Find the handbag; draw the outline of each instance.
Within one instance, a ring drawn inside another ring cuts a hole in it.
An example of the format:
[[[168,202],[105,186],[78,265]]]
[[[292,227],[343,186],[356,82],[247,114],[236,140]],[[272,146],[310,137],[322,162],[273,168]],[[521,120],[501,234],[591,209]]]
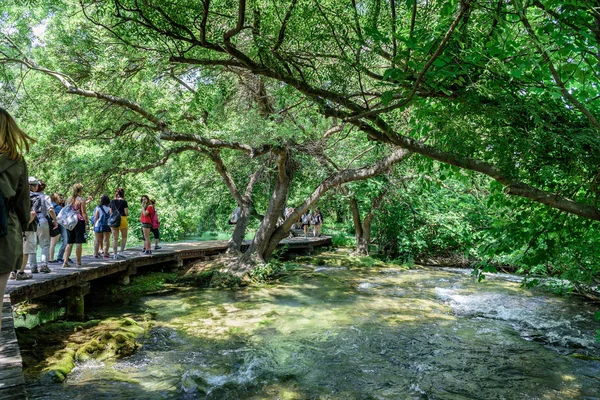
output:
[[[62,208],[57,217],[57,222],[71,232],[77,224],[78,220],[78,213],[75,209],[74,211],[71,206],[67,206]]]
[[[119,211],[114,209],[108,219],[107,223],[110,227],[117,228],[120,226],[121,222],[121,215]]]

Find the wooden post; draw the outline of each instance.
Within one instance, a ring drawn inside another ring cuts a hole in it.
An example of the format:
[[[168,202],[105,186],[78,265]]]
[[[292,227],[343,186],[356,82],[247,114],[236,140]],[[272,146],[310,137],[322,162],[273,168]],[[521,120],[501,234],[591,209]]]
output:
[[[84,319],[84,299],[85,295],[89,293],[90,289],[90,282],[86,282],[81,284],[74,286],[68,289],[67,301],[66,308],[66,319],[71,320],[79,321]]]

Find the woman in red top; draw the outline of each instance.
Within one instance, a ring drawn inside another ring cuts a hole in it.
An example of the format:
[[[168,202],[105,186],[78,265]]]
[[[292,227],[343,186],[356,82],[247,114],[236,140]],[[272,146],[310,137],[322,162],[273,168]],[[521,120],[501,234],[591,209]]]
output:
[[[141,198],[142,209],[141,211],[140,222],[141,222],[144,239],[144,247],[141,254],[145,254],[152,255],[150,236],[150,232],[152,228],[152,219],[154,212],[154,208],[151,203],[148,196],[144,195]]]

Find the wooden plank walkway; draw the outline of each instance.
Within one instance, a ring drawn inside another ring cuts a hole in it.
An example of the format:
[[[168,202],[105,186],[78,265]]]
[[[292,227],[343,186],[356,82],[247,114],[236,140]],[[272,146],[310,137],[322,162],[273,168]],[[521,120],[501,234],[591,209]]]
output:
[[[5,295],[3,298],[1,319],[2,317],[2,326],[0,332],[0,399],[5,400],[16,400],[26,399],[25,384],[23,376],[22,361],[20,351],[15,332],[11,305],[9,296]]]
[[[180,265],[183,260],[190,259],[207,258],[225,252],[227,248],[227,241],[213,241],[168,243],[161,244],[162,249],[155,251],[149,256],[141,254],[141,248],[125,250],[125,259],[94,259],[92,255],[82,257],[83,266],[79,268],[62,268],[60,264],[50,264],[51,273],[42,273],[34,274],[32,279],[20,281],[9,280],[6,294],[3,299],[2,312],[2,328],[0,334],[0,400],[21,400],[27,398],[25,389],[20,352],[15,332],[11,305],[39,297],[104,277],[117,274],[133,275],[140,268],[156,265],[167,264]],[[331,237],[323,236],[318,238],[311,237],[307,238],[297,237],[283,240],[279,246],[286,246],[288,251],[311,250],[316,247],[332,245]]]

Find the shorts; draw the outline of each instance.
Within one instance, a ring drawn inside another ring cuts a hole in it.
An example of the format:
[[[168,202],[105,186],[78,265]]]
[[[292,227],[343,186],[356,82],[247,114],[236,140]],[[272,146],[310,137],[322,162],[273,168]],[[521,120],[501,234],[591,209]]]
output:
[[[144,228],[146,229],[150,229],[152,228],[152,224],[150,223],[142,223],[141,226],[144,230]]]
[[[70,244],[79,244],[86,243],[85,232],[85,222],[80,220],[78,220],[77,224],[72,231],[67,231],[68,235],[68,239],[67,243]]]
[[[151,229],[152,234],[153,232],[154,238],[154,239],[158,239],[160,238],[159,229],[160,228],[155,228]]]
[[[120,227],[119,225],[118,229],[124,229],[128,228],[128,221],[127,217],[122,215],[121,218]]]
[[[25,231],[24,233],[23,244],[23,254],[36,254],[37,250],[37,236],[35,231]]]

